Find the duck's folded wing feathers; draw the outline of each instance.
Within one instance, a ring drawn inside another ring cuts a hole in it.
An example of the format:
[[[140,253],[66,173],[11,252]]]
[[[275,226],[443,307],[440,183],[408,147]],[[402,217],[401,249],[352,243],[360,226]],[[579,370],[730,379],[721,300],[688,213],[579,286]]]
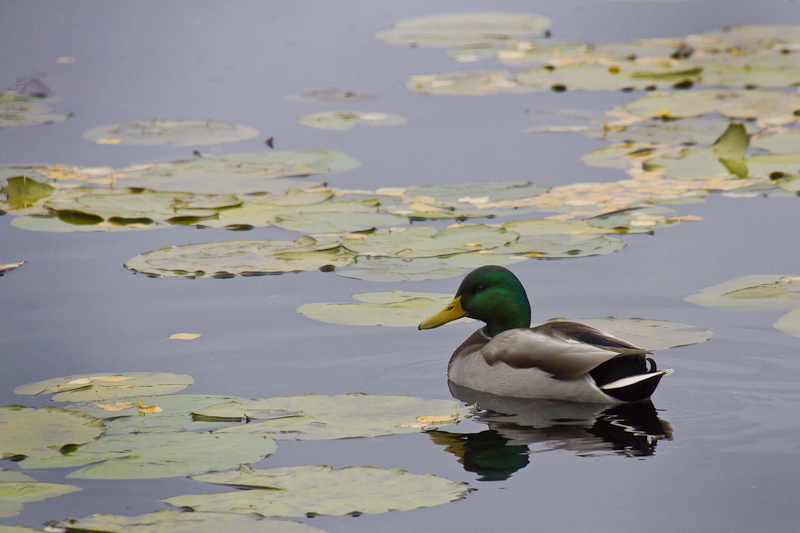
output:
[[[592,370],[601,364],[620,355],[645,355],[649,352],[605,332],[576,322],[558,321],[548,323],[532,328],[523,328],[508,330],[497,335],[479,351],[490,366],[502,362],[514,368],[538,368],[551,374],[555,379],[564,380],[574,379]]]

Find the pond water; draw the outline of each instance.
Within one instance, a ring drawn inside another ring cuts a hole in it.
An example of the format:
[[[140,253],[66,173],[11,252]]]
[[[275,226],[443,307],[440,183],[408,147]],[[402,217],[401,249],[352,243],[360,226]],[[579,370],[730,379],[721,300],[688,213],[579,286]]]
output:
[[[361,161],[359,168],[316,178],[342,190],[527,180],[537,185],[561,186],[581,182],[615,182],[628,177],[621,169],[584,166],[580,157],[609,143],[576,133],[529,133],[524,130],[548,123],[547,111],[573,109],[601,112],[645,95],[645,91],[551,91],[480,96],[434,96],[405,89],[408,76],[485,69],[516,70],[493,59],[458,64],[441,48],[399,46],[376,41],[371,34],[408,18],[463,11],[527,12],[549,16],[553,38],[605,43],[657,37],[676,37],[743,24],[800,24],[796,1],[607,2],[598,0],[561,2],[328,2],[4,3],[0,7],[0,83],[10,87],[18,77],[37,76],[54,91],[53,110],[75,113],[70,119],[54,124],[0,130],[0,165],[35,163],[117,168],[190,158],[194,149],[210,155],[268,151],[264,141],[271,136],[276,150],[338,150]],[[279,442],[277,452],[250,466],[268,468],[326,464],[335,468],[364,465],[439,476],[477,489],[458,501],[421,509],[355,516],[301,516],[294,519],[328,532],[453,530],[466,531],[796,531],[800,513],[800,339],[771,327],[787,310],[705,308],[682,299],[698,291],[748,274],[799,275],[798,197],[789,194],[740,197],[710,194],[703,201],[669,206],[680,215],[697,215],[703,220],[656,229],[653,234],[616,235],[627,247],[613,254],[557,260],[529,259],[510,266],[528,289],[535,323],[551,318],[639,317],[691,324],[714,332],[709,342],[655,352],[660,368],[674,368],[648,403],[633,412],[547,404],[533,406],[477,399],[489,412],[439,430],[374,438]],[[388,283],[352,279],[321,271],[225,279],[152,278],[123,268],[133,256],[170,246],[237,239],[293,239],[302,234],[270,226],[242,232],[177,225],[150,231],[45,232],[19,229],[10,214],[0,217],[0,264],[26,262],[0,278],[0,405],[51,406],[50,397],[14,395],[14,387],[56,377],[109,372],[174,372],[195,378],[186,393],[261,398],[307,394],[406,395],[429,399],[452,399],[445,372],[450,352],[477,327],[474,322],[421,332],[408,327],[345,326],[314,321],[295,311],[305,303],[350,301],[351,294],[395,290],[454,294],[462,277]],[[65,478],[75,468],[25,470],[38,481],[77,485],[82,491],[24,505],[18,515],[0,519],[0,524],[40,528],[47,521],[95,514],[139,515],[168,507],[161,498],[225,489],[182,477],[116,481]],[[99,144],[82,139],[82,133],[101,124],[154,118],[210,119],[250,126],[261,133],[254,139],[202,146]],[[337,131],[309,128],[296,122],[303,115],[332,110],[391,113],[409,119],[406,125]],[[345,102],[289,101],[286,96],[332,87],[378,95],[374,100]],[[203,334],[193,342],[168,340],[179,331]],[[17,471],[22,463],[3,460],[0,467]],[[452,220],[423,223],[444,229]]]

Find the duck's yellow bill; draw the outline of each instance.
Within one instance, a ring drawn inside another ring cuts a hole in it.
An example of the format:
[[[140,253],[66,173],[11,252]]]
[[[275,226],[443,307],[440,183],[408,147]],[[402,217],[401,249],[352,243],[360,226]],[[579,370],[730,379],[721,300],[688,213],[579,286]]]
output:
[[[435,328],[457,319],[467,316],[467,312],[462,309],[460,301],[461,296],[459,296],[454,299],[441,311],[423,321],[418,327],[419,330]]]

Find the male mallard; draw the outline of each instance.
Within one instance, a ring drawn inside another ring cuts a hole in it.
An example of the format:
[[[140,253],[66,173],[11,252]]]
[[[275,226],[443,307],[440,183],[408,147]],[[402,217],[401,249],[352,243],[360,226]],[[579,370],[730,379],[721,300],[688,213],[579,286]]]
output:
[[[418,329],[431,329],[462,317],[471,317],[486,323],[455,350],[448,363],[448,377],[452,382],[465,387],[498,395],[526,398],[537,398],[606,403],[632,402],[649,398],[663,376],[673,371],[657,370],[654,359],[646,357],[649,352],[612,335],[581,323],[566,321],[554,321],[530,328],[531,308],[523,286],[513,273],[501,266],[484,266],[473,271],[464,278],[455,297],[445,309],[422,322]]]

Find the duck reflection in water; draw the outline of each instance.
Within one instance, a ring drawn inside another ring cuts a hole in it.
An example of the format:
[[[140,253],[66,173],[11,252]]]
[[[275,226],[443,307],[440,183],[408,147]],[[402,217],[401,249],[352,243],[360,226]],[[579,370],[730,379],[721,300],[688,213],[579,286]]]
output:
[[[476,433],[460,433],[438,430],[427,432],[433,442],[456,456],[466,471],[477,473],[480,481],[494,481],[507,479],[515,472],[527,466],[530,453],[557,450],[568,450],[582,456],[592,456],[608,454],[639,458],[654,455],[659,439],[672,440],[672,430],[669,423],[658,418],[655,407],[650,400],[612,405],[503,397],[466,388],[450,382],[450,390],[454,397],[468,404],[476,404],[475,421],[485,423],[489,429]]]

